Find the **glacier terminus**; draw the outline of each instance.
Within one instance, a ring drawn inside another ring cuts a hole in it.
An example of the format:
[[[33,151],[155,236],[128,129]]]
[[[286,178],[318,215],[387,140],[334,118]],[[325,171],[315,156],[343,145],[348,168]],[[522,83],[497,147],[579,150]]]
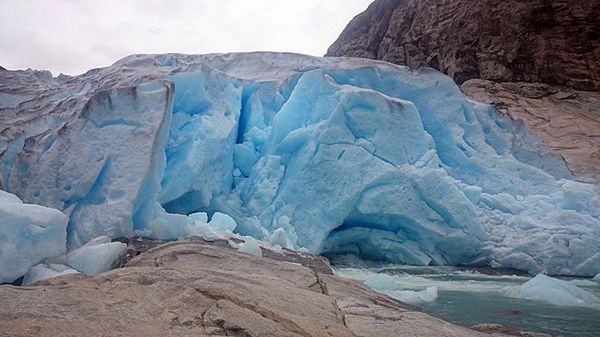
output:
[[[111,66],[72,77],[41,71],[0,71],[0,186],[6,193],[0,194],[0,282],[11,282],[42,261],[71,252],[100,236],[115,238],[138,235],[169,239],[202,234],[204,230],[230,231],[317,254],[353,254],[362,258],[414,265],[448,265],[501,267],[554,275],[593,276],[600,273],[600,190],[596,181],[581,181],[568,170],[563,159],[530,133],[522,122],[510,119],[489,106],[467,99],[450,78],[432,69],[412,69],[379,61],[349,58],[322,58],[295,54],[260,52],[200,55],[130,55]],[[15,212],[16,207],[35,211]]]

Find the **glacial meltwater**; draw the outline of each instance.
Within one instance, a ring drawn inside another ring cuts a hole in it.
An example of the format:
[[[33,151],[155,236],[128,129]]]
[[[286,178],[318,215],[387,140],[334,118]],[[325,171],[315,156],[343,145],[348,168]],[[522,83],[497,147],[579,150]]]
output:
[[[600,303],[596,302],[600,297],[600,281],[582,278],[556,278],[568,282],[564,284],[584,294],[588,302],[580,301],[572,305],[558,305],[548,302],[554,296],[560,296],[557,289],[550,284],[547,289],[539,289],[542,297],[550,297],[545,300],[529,298],[521,286],[531,280],[533,276],[514,271],[503,270],[450,267],[416,267],[400,265],[362,265],[357,269],[356,261],[332,259],[335,275],[360,281],[372,288],[404,302],[414,305],[433,315],[453,323],[469,327],[483,323],[491,323],[505,325],[521,330],[546,333],[555,336],[600,337]],[[573,294],[563,294],[566,298],[573,299]]]

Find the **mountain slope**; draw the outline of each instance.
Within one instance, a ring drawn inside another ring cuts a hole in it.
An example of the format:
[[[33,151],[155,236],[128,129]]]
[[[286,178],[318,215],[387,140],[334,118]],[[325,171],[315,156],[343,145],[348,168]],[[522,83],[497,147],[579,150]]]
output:
[[[378,59],[413,67],[428,66],[445,72],[460,84],[471,78],[478,78],[497,81],[522,81],[564,85],[582,90],[596,90],[600,88],[600,21],[597,16],[600,11],[600,0],[577,1],[559,0],[548,1],[544,0],[525,1],[513,0],[500,2],[491,0],[478,1],[398,0],[378,0],[363,13],[353,19],[338,39],[329,49],[327,56],[352,56]]]

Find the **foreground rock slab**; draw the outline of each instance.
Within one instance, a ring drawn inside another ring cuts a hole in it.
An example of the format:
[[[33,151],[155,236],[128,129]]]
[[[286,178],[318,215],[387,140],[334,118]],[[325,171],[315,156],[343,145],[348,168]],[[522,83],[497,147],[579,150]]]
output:
[[[188,239],[158,246],[129,260],[125,267],[93,277],[78,275],[59,276],[27,287],[0,286],[0,336],[261,336],[504,336],[499,334],[487,334],[454,325],[428,315],[412,307],[377,293],[356,282],[332,276],[326,259],[285,251],[281,253],[266,251],[263,258],[240,253],[230,248],[226,242],[208,243],[199,239]]]

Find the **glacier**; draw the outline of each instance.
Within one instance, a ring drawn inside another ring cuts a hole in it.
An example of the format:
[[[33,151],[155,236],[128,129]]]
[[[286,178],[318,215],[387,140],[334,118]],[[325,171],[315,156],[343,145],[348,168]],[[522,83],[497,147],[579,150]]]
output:
[[[550,150],[519,121],[509,119],[490,106],[468,100],[450,78],[432,69],[416,70],[379,61],[349,58],[323,58],[284,53],[259,52],[203,55],[131,55],[106,68],[94,69],[80,76],[55,76],[43,71],[0,71],[0,187],[29,203],[55,208],[67,214],[66,249],[71,251],[102,235],[117,237],[143,235],[169,239],[227,229],[268,242],[321,254],[355,254],[362,258],[417,265],[464,265],[500,267],[562,275],[593,276],[600,272],[600,191],[597,182],[582,182],[572,175],[561,157]],[[222,213],[232,220],[219,216],[212,227],[205,227],[208,219]]]

